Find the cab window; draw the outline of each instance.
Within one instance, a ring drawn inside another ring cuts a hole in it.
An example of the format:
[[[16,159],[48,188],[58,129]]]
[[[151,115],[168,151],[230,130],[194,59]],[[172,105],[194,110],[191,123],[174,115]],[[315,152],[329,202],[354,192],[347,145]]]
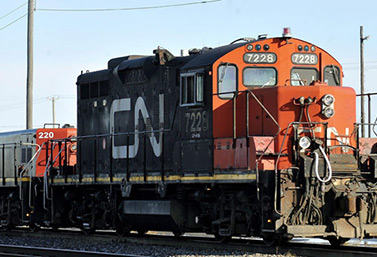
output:
[[[277,82],[277,73],[275,69],[274,68],[260,67],[249,67],[244,69],[243,74],[243,84],[248,87],[264,87],[275,86]]]
[[[318,80],[318,72],[316,69],[312,68],[293,68],[291,71],[291,85],[294,86],[299,86],[310,85],[313,81]]]
[[[181,75],[181,82],[180,80],[181,86],[181,106],[192,106],[201,105],[203,102],[204,96],[203,98],[204,82],[204,74],[201,72],[192,72],[190,73],[185,73]]]
[[[234,93],[231,92],[237,92],[237,70],[236,66],[228,63],[224,64],[223,64],[218,67],[218,93],[219,98],[224,99],[231,99],[234,97]]]
[[[340,86],[340,71],[339,67],[332,65],[328,66],[327,65],[324,69],[324,82],[331,86]]]

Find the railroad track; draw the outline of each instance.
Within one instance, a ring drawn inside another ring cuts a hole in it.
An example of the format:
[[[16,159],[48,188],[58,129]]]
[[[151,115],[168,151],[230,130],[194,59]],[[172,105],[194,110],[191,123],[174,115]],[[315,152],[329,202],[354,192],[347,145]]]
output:
[[[139,255],[125,254],[117,254],[98,252],[86,251],[82,251],[62,249],[57,249],[37,247],[24,246],[4,245],[0,245],[0,256],[15,257],[24,257],[28,256],[40,257],[70,257],[143,257]]]
[[[78,240],[85,240],[104,243],[109,242],[123,244],[129,243],[138,244],[141,248],[144,245],[165,246],[208,249],[225,250],[231,252],[236,251],[253,254],[257,253],[264,254],[289,254],[303,256],[329,256],[333,257],[364,256],[377,256],[377,247],[368,247],[345,245],[347,246],[335,247],[329,245],[308,243],[304,242],[292,242],[282,246],[277,246],[271,247],[265,246],[261,240],[257,239],[234,238],[226,243],[221,243],[217,241],[212,237],[208,236],[199,236],[187,235],[180,238],[177,238],[168,234],[148,234],[143,236],[139,236],[135,234],[121,238],[110,232],[99,232],[90,236],[85,235],[79,231],[71,231],[59,230],[58,233],[48,230],[44,230],[37,233],[32,233],[26,230],[17,230],[8,232],[2,232],[3,234],[20,236],[24,237],[57,238],[68,238],[73,241]],[[71,250],[59,250],[62,254],[54,249],[49,249],[51,252],[56,251],[55,255],[47,254],[41,255],[43,247],[38,249],[35,256],[93,256],[139,256],[141,255],[113,254],[86,252],[79,252]],[[28,255],[16,255],[19,256],[30,256]],[[18,247],[18,249],[23,248],[28,249],[24,247]],[[0,252],[4,251],[0,247]],[[1,256],[10,256],[8,255],[0,255]]]

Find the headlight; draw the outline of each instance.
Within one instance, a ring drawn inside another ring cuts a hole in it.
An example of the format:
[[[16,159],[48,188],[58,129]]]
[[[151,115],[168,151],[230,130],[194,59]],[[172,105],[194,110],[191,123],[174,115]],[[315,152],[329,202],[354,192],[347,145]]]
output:
[[[305,136],[303,138],[302,136],[299,140],[299,145],[302,149],[306,149],[310,147],[311,143],[311,141],[309,137]]]
[[[325,95],[322,99],[324,105],[325,104],[327,106],[329,106],[333,104],[335,100],[333,96],[330,94]]]
[[[322,112],[322,113],[326,118],[330,118],[334,116],[335,112],[335,111],[334,109],[330,107],[326,107]]]
[[[332,94],[327,94],[322,97],[322,109],[321,113],[327,118],[329,118],[333,117],[335,113],[334,106],[335,99]]]

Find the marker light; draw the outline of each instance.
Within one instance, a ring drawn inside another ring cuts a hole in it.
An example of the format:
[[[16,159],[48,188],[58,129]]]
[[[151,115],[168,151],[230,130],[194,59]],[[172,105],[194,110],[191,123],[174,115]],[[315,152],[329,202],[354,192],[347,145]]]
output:
[[[310,147],[311,143],[311,141],[309,137],[305,136],[303,138],[302,136],[299,140],[299,145],[302,149],[306,149]]]
[[[291,29],[288,27],[287,27],[283,29],[283,33],[282,36],[286,38],[288,38],[292,37],[291,33]]]
[[[257,44],[255,47],[255,48],[257,51],[261,50],[261,45]]]
[[[249,50],[249,51],[253,50],[253,45],[249,44],[248,46],[247,44],[247,50]]]
[[[311,46],[311,50],[313,53],[316,49],[316,47],[315,46]]]
[[[268,51],[270,47],[269,48],[269,44],[268,46],[267,44],[263,46],[263,49],[266,51]]]
[[[330,107],[326,107],[322,112],[322,113],[326,118],[330,118],[334,116],[335,112],[335,111],[334,109]]]
[[[335,100],[333,96],[330,94],[326,94],[328,95],[323,96],[322,101],[326,106],[329,106],[333,104]]]
[[[298,47],[298,51],[302,51],[303,49],[302,45],[299,45]]]
[[[305,45],[304,47],[304,51],[309,51],[309,46]]]

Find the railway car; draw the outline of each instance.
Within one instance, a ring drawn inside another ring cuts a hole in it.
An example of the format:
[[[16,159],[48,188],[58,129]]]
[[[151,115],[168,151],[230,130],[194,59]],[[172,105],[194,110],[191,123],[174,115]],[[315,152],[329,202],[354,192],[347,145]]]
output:
[[[177,236],[187,232],[206,232],[221,240],[236,236],[261,236],[269,245],[297,237],[318,237],[327,239],[334,244],[340,244],[350,238],[369,238],[377,235],[376,199],[377,177],[373,140],[369,142],[370,147],[361,151],[358,129],[360,124],[356,122],[356,95],[354,89],[343,86],[343,72],[341,64],[327,52],[316,45],[293,37],[287,32],[281,37],[269,38],[265,35],[237,40],[228,45],[212,48],[192,49],[187,56],[174,56],[167,50],[159,47],[149,56],[133,55],[111,59],[104,70],[82,73],[77,80],[77,137],[73,138],[77,149],[77,162],[75,166],[61,165],[44,173],[41,191],[29,190],[36,202],[44,202],[33,209],[29,219],[31,226],[78,227],[89,233],[99,229],[114,229],[122,236],[134,230],[141,234],[149,230],[171,231]],[[56,160],[62,153],[54,151],[53,146],[63,141],[51,139],[46,149],[48,158]],[[64,141],[73,143],[72,138]]]
[[[33,219],[39,215],[40,211],[34,212],[42,205],[42,194],[44,178],[48,178],[47,173],[59,171],[67,173],[72,173],[76,162],[75,148],[74,143],[66,141],[76,136],[76,129],[66,125],[61,128],[49,128],[45,127],[38,129],[16,131],[0,133],[0,165],[1,170],[0,187],[0,220],[1,228],[8,229],[20,225],[30,225],[31,228],[36,228]],[[50,140],[58,140],[59,138],[62,142],[49,146]],[[53,156],[60,156],[56,159],[51,159]]]

